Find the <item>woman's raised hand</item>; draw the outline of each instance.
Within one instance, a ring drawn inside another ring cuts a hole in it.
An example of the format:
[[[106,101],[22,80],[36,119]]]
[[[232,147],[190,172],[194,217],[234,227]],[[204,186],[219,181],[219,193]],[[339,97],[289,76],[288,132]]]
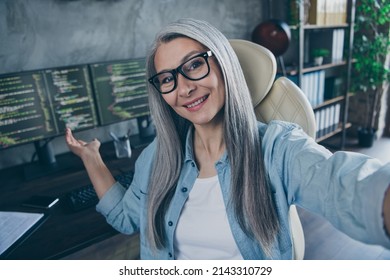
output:
[[[85,159],[86,159],[90,156],[97,156],[95,155],[99,153],[100,144],[102,143],[96,139],[90,142],[86,142],[82,140],[79,140],[74,137],[70,128],[66,128],[65,140],[67,145],[72,152],[77,155],[84,160]]]

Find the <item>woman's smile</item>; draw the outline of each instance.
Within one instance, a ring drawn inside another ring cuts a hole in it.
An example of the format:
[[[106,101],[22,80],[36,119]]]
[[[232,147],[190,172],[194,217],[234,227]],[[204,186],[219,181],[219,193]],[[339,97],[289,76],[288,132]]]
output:
[[[209,95],[206,95],[193,101],[189,102],[183,105],[190,111],[197,111],[201,109],[207,100]]]

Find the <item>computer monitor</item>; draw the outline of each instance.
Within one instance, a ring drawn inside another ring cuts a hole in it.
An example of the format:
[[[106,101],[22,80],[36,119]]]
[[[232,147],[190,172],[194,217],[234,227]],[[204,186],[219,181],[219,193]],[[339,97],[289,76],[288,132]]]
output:
[[[40,71],[27,72],[4,75],[0,76],[0,148],[12,147],[16,145],[28,143],[54,136],[58,134],[51,110],[51,106],[46,88],[44,74]]]
[[[88,65],[80,65],[9,74],[0,76],[0,149],[33,142],[39,159],[38,165],[33,168],[29,168],[27,177],[34,176],[65,167],[57,163],[50,144],[50,138],[64,134],[65,127],[69,127],[76,131],[97,127],[98,122],[90,79]]]
[[[150,115],[146,86],[145,58],[131,59],[111,62],[95,63],[90,65],[91,75],[96,101],[98,113],[101,125],[106,125],[127,120]]]
[[[54,117],[57,131],[58,134],[62,134],[67,126],[74,131],[82,130],[92,128],[98,126],[98,121],[92,89],[88,66],[86,64],[81,66],[75,66],[47,69],[43,71],[51,104],[52,113]]]

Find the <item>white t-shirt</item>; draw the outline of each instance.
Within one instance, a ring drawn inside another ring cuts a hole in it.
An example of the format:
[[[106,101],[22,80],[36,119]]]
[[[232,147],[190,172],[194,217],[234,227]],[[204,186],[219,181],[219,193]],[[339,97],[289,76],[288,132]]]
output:
[[[218,176],[207,178],[197,178],[181,213],[175,233],[174,246],[176,259],[196,259],[200,260],[215,259],[221,260],[224,259],[243,259],[239,251],[232,234],[228,221]]]

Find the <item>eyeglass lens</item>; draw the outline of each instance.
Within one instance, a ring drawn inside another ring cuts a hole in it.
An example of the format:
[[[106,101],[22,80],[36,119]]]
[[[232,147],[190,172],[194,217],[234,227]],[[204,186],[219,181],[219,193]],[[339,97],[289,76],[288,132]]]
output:
[[[192,58],[178,67],[177,69],[160,73],[153,77],[152,82],[157,89],[162,93],[168,93],[172,91],[176,88],[177,79],[176,79],[178,71],[186,78],[190,80],[198,80],[202,79],[208,75],[210,69],[207,60],[207,53],[205,54],[201,54]]]

